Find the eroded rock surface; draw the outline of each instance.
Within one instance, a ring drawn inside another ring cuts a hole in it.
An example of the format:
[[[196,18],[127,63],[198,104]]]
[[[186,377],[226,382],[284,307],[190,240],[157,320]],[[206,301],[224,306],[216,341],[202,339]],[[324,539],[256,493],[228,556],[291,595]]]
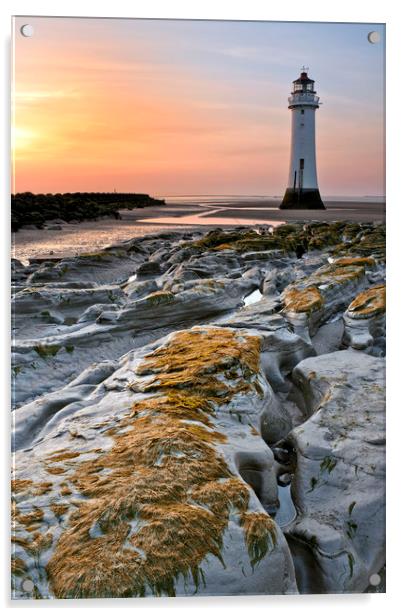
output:
[[[370,283],[369,273],[373,270],[381,268],[381,264],[372,257],[352,257],[333,260],[329,264],[319,268],[306,277],[288,285],[280,296],[283,302],[283,312],[295,331],[306,337],[315,334],[319,326],[339,311],[344,310],[357,293],[367,287]]]
[[[384,355],[385,351],[385,315],[386,297],[385,285],[381,284],[369,288],[358,295],[349,306],[343,316],[345,326],[343,340],[344,344],[358,350],[364,350],[370,353],[380,355]]]
[[[25,596],[20,584],[22,575],[34,581],[37,597],[111,597],[169,594],[222,594],[297,593],[292,558],[283,534],[267,512],[278,503],[274,456],[260,435],[272,433],[271,415],[278,412],[276,399],[260,364],[262,336],[228,328],[205,327],[178,332],[141,351],[128,354],[110,376],[100,371],[96,377],[92,373],[58,393],[66,402],[61,411],[45,402],[36,403],[36,415],[27,407],[15,411],[14,533],[14,596]],[[250,472],[255,491],[242,479],[242,473],[250,480]],[[80,392],[80,404],[74,398],[74,392]]]
[[[13,371],[13,448],[15,452],[13,486],[13,597],[114,597],[151,595],[256,594],[363,591],[369,587],[369,577],[384,566],[384,470],[385,238],[383,225],[336,223],[297,223],[280,227],[209,232],[167,233],[131,240],[97,253],[51,261],[33,260],[27,266],[14,260]],[[28,578],[35,584],[32,594],[23,590],[22,581]]]
[[[291,432],[290,438],[297,452],[297,467],[292,483],[293,500],[298,512],[297,518],[285,531],[295,557],[300,592],[362,592],[368,587],[370,576],[380,570],[385,561],[385,394],[384,387],[385,369],[384,360],[351,349],[304,360],[294,369],[293,378],[303,395],[307,420]]]

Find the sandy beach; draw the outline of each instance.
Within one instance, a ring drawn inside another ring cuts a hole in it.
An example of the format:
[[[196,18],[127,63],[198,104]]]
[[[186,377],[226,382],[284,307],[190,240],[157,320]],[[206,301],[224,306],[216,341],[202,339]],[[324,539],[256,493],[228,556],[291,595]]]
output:
[[[120,210],[121,220],[106,219],[75,224],[64,224],[60,230],[40,230],[22,229],[12,236],[12,251],[15,258],[25,260],[35,258],[72,256],[85,252],[90,252],[121,241],[167,230],[180,230],[201,228],[207,230],[218,226],[226,228],[240,225],[249,226],[265,224],[275,226],[284,222],[297,221],[332,221],[345,220],[357,222],[385,221],[385,203],[374,199],[325,201],[326,210],[279,210],[280,199],[256,197],[216,197],[200,196],[196,197],[166,198],[166,205],[133,210]]]

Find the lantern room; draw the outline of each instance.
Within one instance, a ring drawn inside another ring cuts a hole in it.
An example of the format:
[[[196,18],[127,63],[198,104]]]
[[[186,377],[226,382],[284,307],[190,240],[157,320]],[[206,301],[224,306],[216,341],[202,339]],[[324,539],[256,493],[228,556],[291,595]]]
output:
[[[302,71],[299,78],[293,81],[293,89],[292,94],[306,93],[315,94],[314,85],[314,80],[310,79],[306,71],[302,69]]]

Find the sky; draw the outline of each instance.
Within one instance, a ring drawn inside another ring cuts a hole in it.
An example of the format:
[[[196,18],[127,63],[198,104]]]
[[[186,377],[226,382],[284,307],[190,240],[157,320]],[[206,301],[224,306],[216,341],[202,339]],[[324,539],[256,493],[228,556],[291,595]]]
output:
[[[322,104],[316,113],[317,170],[320,190],[323,195],[384,195],[384,73],[385,27],[377,24],[346,24],[99,19],[26,17],[15,19],[13,87],[13,191],[50,192],[98,191],[145,192],[154,195],[228,194],[233,195],[283,195],[287,182],[290,151],[291,112],[287,108],[287,98],[302,66],[308,66]],[[20,35],[20,27],[27,23],[34,25],[34,34],[30,39]],[[370,45],[366,36],[372,29],[381,33],[381,43]]]

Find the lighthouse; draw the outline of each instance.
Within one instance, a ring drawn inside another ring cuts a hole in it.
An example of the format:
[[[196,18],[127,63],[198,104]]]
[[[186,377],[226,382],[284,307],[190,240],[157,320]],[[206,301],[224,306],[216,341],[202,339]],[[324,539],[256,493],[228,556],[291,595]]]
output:
[[[315,113],[319,106],[319,99],[314,88],[315,81],[308,77],[307,68],[302,67],[300,77],[293,82],[293,90],[288,100],[292,118],[291,149],[289,174],[287,188],[280,207],[282,209],[325,209],[318,187],[316,165],[315,128]]]

